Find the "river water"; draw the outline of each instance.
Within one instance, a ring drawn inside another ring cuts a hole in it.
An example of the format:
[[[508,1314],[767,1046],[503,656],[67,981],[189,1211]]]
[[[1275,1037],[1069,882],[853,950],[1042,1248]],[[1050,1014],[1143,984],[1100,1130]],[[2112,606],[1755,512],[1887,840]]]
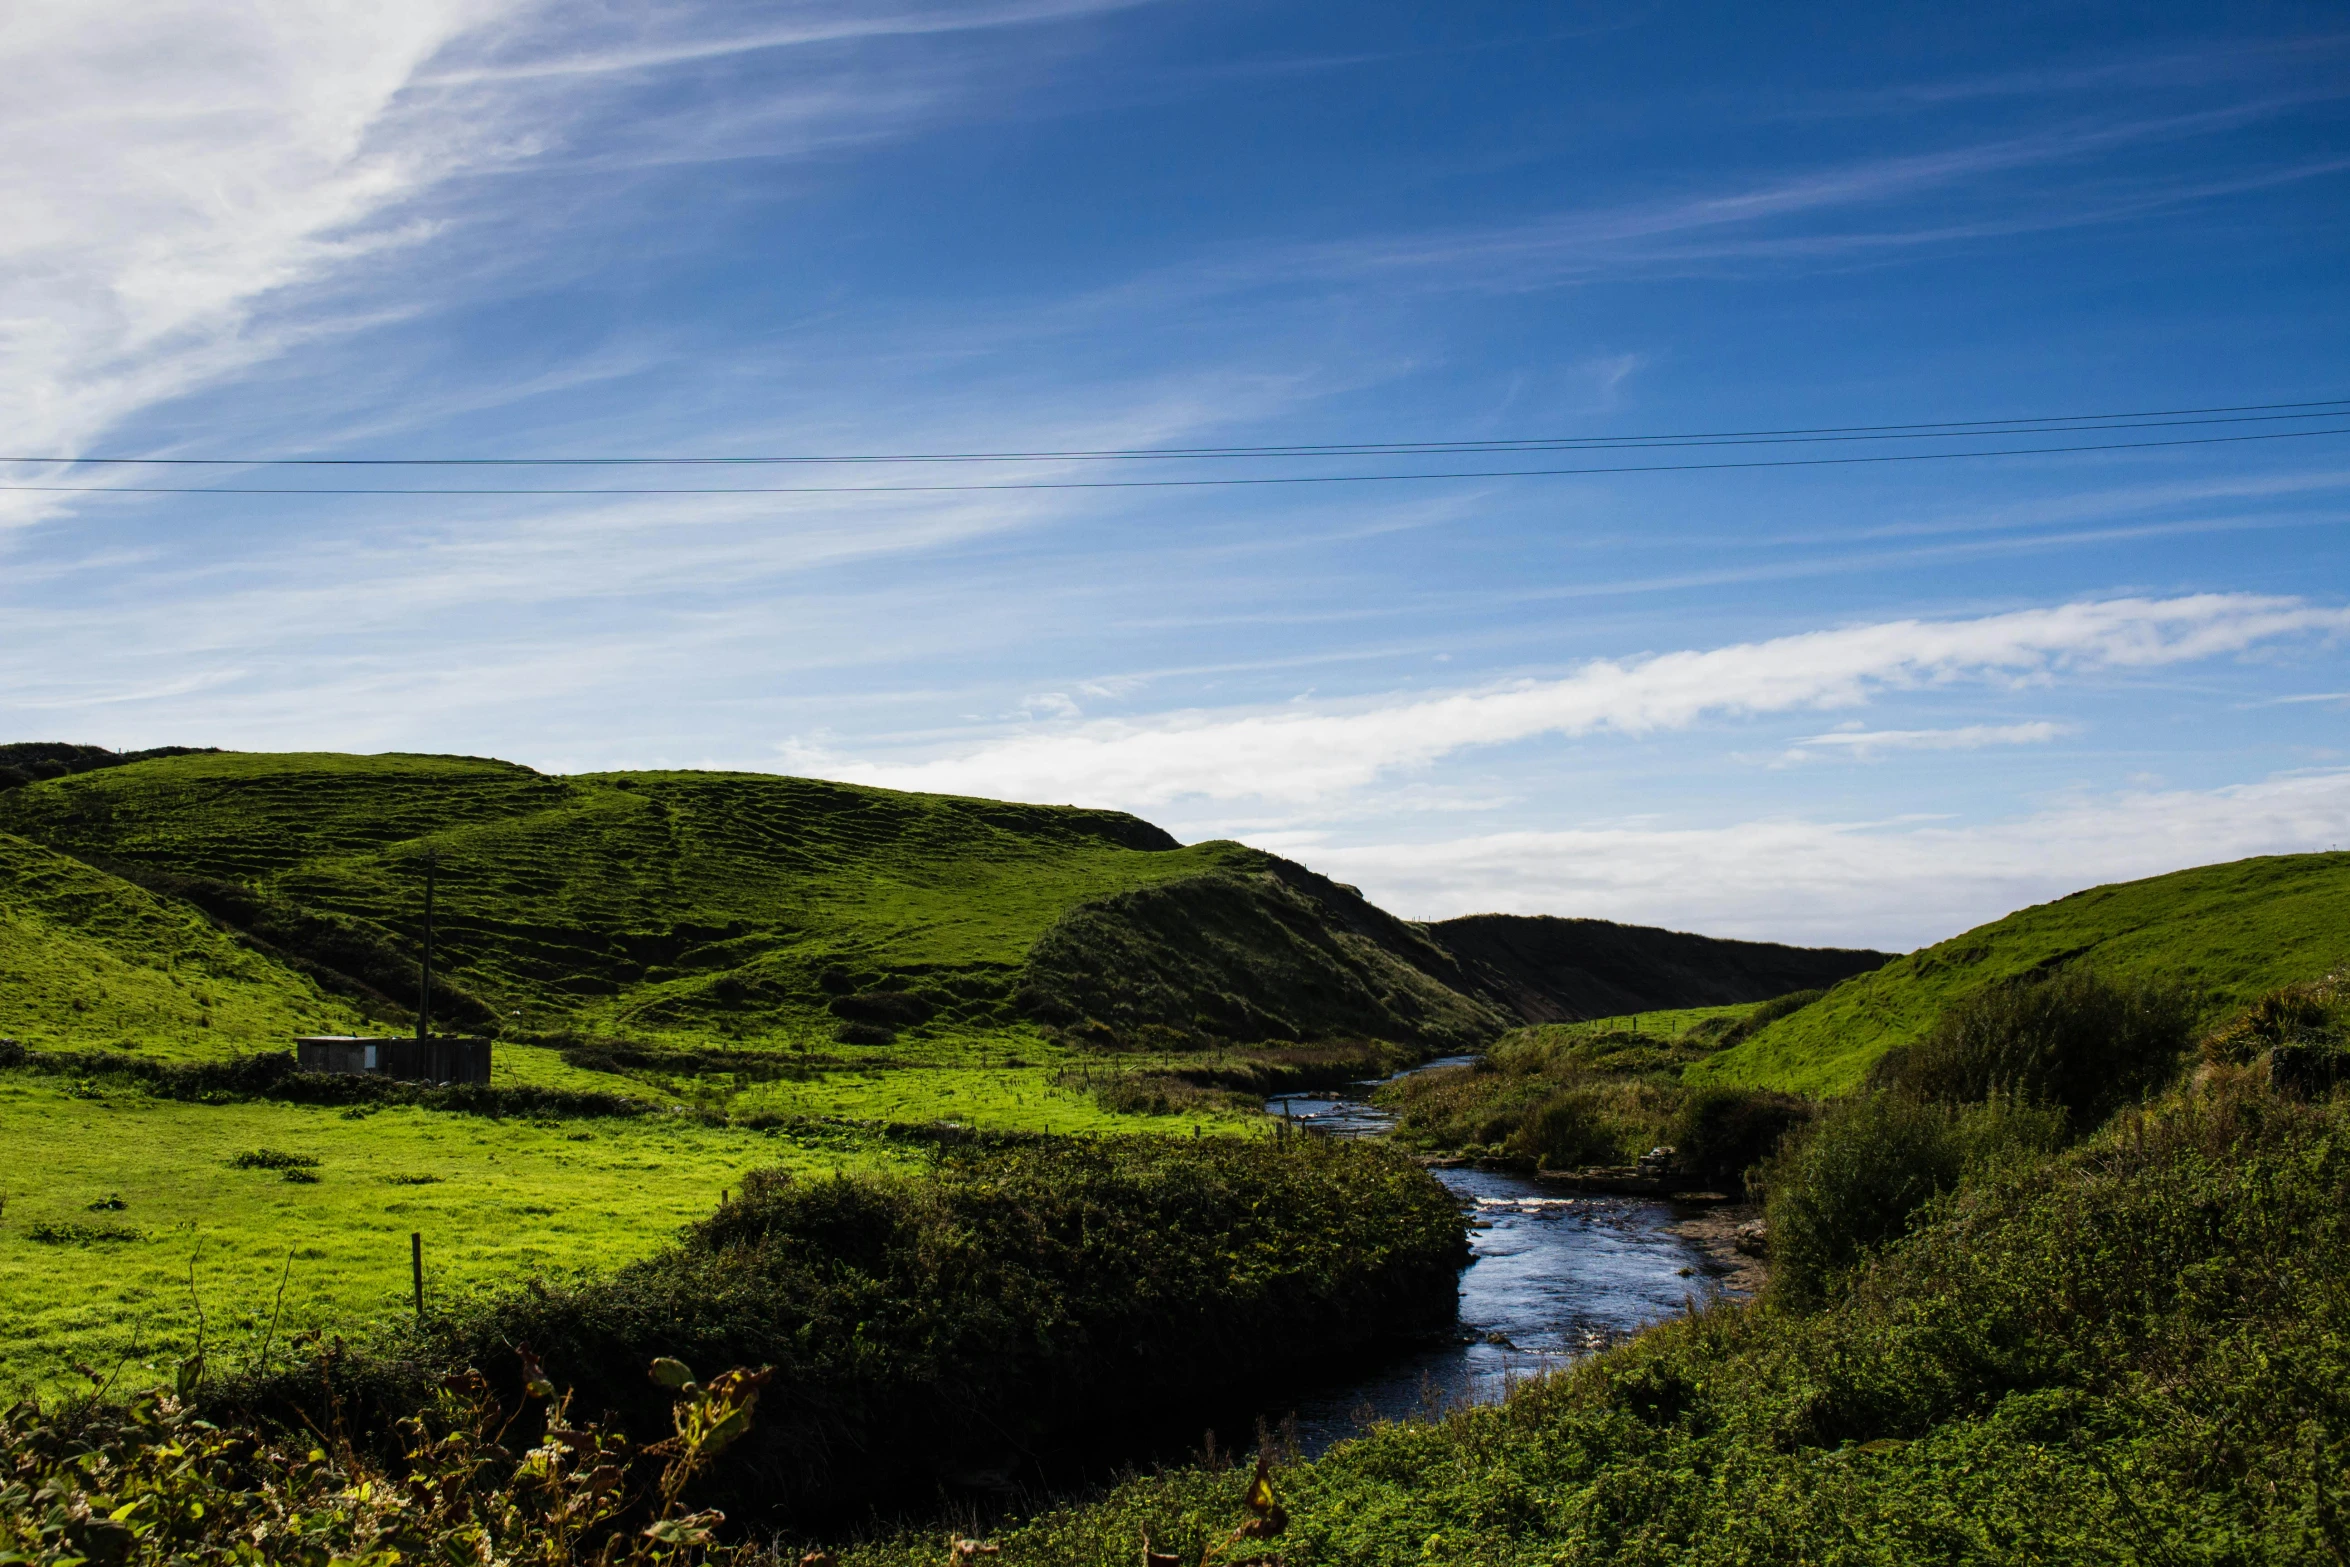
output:
[[[1693,1211],[1667,1202],[1636,1198],[1572,1196],[1532,1178],[1463,1168],[1432,1172],[1460,1199],[1472,1222],[1472,1260],[1460,1275],[1458,1321],[1452,1339],[1381,1364],[1364,1376],[1301,1396],[1295,1403],[1299,1447],[1310,1456],[1380,1420],[1430,1416],[1461,1405],[1499,1400],[1515,1382],[1557,1367],[1720,1292],[1701,1252],[1672,1228]],[[1283,1096],[1267,1101],[1268,1111],[1311,1133],[1341,1136],[1378,1135],[1393,1119],[1368,1103],[1366,1083],[1344,1093]]]

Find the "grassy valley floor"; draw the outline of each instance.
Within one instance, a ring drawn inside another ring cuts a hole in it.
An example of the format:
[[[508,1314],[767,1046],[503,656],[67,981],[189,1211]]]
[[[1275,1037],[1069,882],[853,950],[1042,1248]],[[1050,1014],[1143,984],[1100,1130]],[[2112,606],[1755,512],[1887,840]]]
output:
[[[387,1106],[357,1117],[331,1108],[263,1102],[215,1105],[162,1101],[131,1091],[75,1092],[71,1085],[15,1072],[0,1075],[0,1145],[9,1151],[0,1228],[0,1389],[67,1386],[77,1361],[111,1375],[126,1358],[167,1366],[194,1346],[200,1300],[216,1347],[237,1359],[254,1353],[284,1279],[280,1337],[311,1326],[359,1336],[410,1311],[409,1232],[423,1233],[430,1294],[512,1287],[534,1275],[606,1270],[657,1250],[754,1167],[873,1168],[903,1157],[878,1140],[710,1127],[686,1116],[522,1122]],[[234,1168],[235,1158],[266,1151],[318,1160],[288,1181],[280,1168]],[[123,1380],[138,1386],[155,1374],[134,1364]]]
[[[1263,1117],[1230,1101],[1199,1097],[1177,1115],[1111,1111],[1090,1085],[1119,1076],[1118,1064],[1084,1059],[1029,1032],[837,1051],[799,1077],[587,1070],[554,1048],[499,1044],[492,1085],[623,1095],[649,1106],[641,1117],[498,1118],[402,1105],[335,1107],[256,1099],[222,1104],[156,1097],[132,1080],[0,1072],[0,1321],[0,1392],[74,1386],[78,1363],[137,1383],[193,1346],[200,1300],[218,1348],[250,1355],[286,1281],[278,1339],[313,1326],[361,1338],[410,1312],[409,1232],[423,1233],[432,1297],[516,1288],[532,1276],[604,1273],[670,1243],[756,1167],[817,1171],[901,1168],[922,1152],[898,1130],[950,1124],[990,1133],[1265,1135]],[[318,1159],[290,1180],[277,1168],[233,1168],[234,1158],[265,1151]]]

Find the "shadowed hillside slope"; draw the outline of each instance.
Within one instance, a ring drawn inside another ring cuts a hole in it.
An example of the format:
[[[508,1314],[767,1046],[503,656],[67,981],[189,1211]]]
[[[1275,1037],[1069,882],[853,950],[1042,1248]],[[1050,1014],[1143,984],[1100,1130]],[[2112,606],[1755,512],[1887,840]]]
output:
[[[1891,955],[1877,951],[1794,947],[1771,943],[1729,940],[1598,920],[1485,914],[1452,919],[1423,927],[1462,966],[1465,988],[1527,1023],[1560,1022],[1671,1009],[1738,1004],[1826,986],[1885,964]]]
[[[1420,926],[1398,919],[1337,884],[1273,855],[1257,855],[1254,863],[1080,904],[1046,932],[1031,955],[1025,997],[1035,1014],[1063,1024],[1089,1020],[1132,1040],[1148,1027],[1244,1041],[1371,1035],[1435,1049],[1472,1049],[1517,1021],[1476,996],[1458,962]]]
[[[1841,984],[1819,1001],[1775,1021],[1735,1047],[1690,1068],[1691,1079],[1828,1094],[1858,1085],[1870,1064],[1887,1051],[1920,1038],[1949,1003],[1992,982],[2084,964],[2109,979],[2131,978],[2185,986],[2207,1010],[2239,1006],[2276,987],[2324,974],[2350,956],[2350,853],[2259,857],[2091,889],[2022,910]]]
[[[281,1048],[291,1032],[350,1027],[357,1016],[345,1002],[323,994],[309,979],[267,954],[249,949],[192,910],[19,838],[0,833],[0,1035],[37,1048],[79,1040],[127,1046],[163,1056]]]

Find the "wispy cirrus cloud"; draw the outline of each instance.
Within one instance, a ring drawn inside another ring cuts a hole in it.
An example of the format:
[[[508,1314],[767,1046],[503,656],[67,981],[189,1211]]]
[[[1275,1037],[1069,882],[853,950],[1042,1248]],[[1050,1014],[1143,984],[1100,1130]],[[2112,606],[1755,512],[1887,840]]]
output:
[[[1972,725],[1938,729],[1871,730],[1859,725],[1798,739],[1785,755],[1788,760],[1804,760],[1828,754],[1865,759],[1886,751],[1929,751],[1974,750],[1993,746],[2043,744],[2073,731],[2069,727],[2046,720],[2004,725]]]
[[[1704,719],[1856,707],[1882,692],[1972,681],[2020,687],[2070,673],[2152,668],[2234,653],[2283,637],[2337,635],[2350,630],[2350,611],[2276,596],[2208,594],[2168,599],[2110,599],[1956,620],[1904,620],[1793,635],[1760,642],[1593,662],[1565,677],[1347,705],[1305,703],[1241,713],[1193,710],[1142,721],[1094,721],[1019,732],[950,756],[905,763],[839,761],[817,768],[830,777],[897,787],[1139,808],[1186,798],[1263,800],[1300,804],[1331,799],[1467,748],[1602,731],[1637,734],[1687,727]]]
[[[77,450],[128,414],[238,371],[282,349],[301,329],[255,325],[256,303],[422,232],[370,224],[464,159],[461,137],[442,130],[387,147],[372,137],[415,71],[452,40],[496,14],[491,0],[419,0],[398,7],[329,3],[228,8],[188,3],[151,7],[132,25],[97,8],[64,2],[17,7],[0,39],[0,67],[13,85],[0,107],[0,312],[0,420],[18,454]],[[46,514],[55,498],[14,496],[0,518]]]
[[[844,47],[1057,21],[1138,0],[1028,0],[947,10],[801,3],[767,8],[753,30],[735,8],[676,4],[618,10],[554,6],[543,0],[414,0],[392,6],[331,0],[227,6],[180,0],[140,8],[135,19],[74,0],[28,0],[0,27],[0,66],[12,89],[0,102],[0,212],[0,420],[13,456],[85,453],[134,416],[242,375],[306,343],[418,309],[415,279],[355,287],[390,254],[444,241],[453,228],[513,214],[512,191],[488,207],[457,195],[470,179],[588,156],[606,164],[784,156],[933,123],[970,72],[843,59]],[[819,55],[809,66],[690,95],[690,112],[652,113],[637,99],[662,76],[795,49]],[[74,504],[66,495],[0,493],[0,527],[40,520]],[[20,484],[61,482],[56,470],[21,467],[0,475]],[[125,476],[79,471],[70,483],[111,483]]]
[[[1108,290],[1090,304],[1114,309],[1183,295],[1213,296],[1300,284],[1409,283],[1436,289],[1535,289],[1651,272],[1659,266],[1818,261],[2108,223],[2168,207],[2339,173],[2350,161],[2330,155],[2212,176],[2183,167],[2158,180],[2102,181],[2093,173],[2101,159],[2146,147],[2220,137],[2314,104],[2350,96],[2350,85],[2331,79],[2191,111],[2158,115],[2086,115],[2019,134],[1760,174],[1710,191],[1590,205],[1505,224],[1357,235],[1338,242],[1252,248],[1244,258],[1202,256]],[[2061,184],[2020,205],[1995,182],[2026,172]]]

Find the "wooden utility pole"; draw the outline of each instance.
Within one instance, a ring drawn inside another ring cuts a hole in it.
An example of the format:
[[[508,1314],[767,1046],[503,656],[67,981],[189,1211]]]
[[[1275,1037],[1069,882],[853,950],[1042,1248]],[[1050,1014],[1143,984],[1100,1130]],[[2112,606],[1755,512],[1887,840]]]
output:
[[[420,1042],[429,1038],[431,1010],[434,891],[437,851],[428,850],[425,859],[425,902],[423,932],[423,955],[417,1016],[417,1038]],[[421,1315],[421,1284],[419,1284],[419,1311]]]

